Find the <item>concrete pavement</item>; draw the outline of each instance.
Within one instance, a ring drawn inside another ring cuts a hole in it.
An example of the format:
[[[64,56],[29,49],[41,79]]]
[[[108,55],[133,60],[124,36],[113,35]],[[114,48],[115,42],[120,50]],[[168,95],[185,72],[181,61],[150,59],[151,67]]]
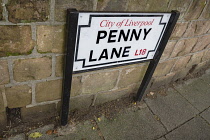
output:
[[[166,95],[162,95],[158,94],[156,98],[145,98],[144,103],[140,105],[137,105],[131,108],[128,108],[121,112],[116,115],[111,119],[107,119],[106,117],[102,116],[93,120],[79,123],[78,125],[70,125],[63,128],[59,130],[60,136],[56,135],[51,135],[49,136],[45,134],[41,137],[36,139],[37,140],[104,140],[210,140],[210,72],[208,72],[200,78],[192,79],[187,81],[183,84],[179,85],[175,85],[174,87],[167,90]],[[21,134],[9,139],[15,140],[28,139],[24,134]],[[43,132],[43,128],[39,128],[30,132]]]

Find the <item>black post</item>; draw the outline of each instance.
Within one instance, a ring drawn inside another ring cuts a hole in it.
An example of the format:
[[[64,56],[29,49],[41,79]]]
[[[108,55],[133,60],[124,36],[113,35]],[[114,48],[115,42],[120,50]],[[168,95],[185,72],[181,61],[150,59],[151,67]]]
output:
[[[180,13],[177,11],[173,11],[171,12],[171,16],[170,18],[164,34],[162,38],[159,46],[155,54],[153,59],[151,60],[146,72],[146,73],[138,90],[136,98],[136,101],[140,101],[141,100],[148,85],[151,79],[153,74],[160,59],[170,36],[177,21],[179,17]]]
[[[75,48],[76,37],[77,29],[78,17],[78,13],[76,9],[68,9],[67,12],[67,30],[66,28],[67,34],[66,32],[67,38],[66,36],[67,41],[66,48],[67,48],[65,60],[65,67],[64,74],[63,79],[64,77],[63,84],[63,90],[62,101],[61,120],[61,125],[64,126],[68,123],[69,106],[70,102],[70,95],[72,79],[73,69],[74,56]],[[70,22],[71,20],[71,24]]]

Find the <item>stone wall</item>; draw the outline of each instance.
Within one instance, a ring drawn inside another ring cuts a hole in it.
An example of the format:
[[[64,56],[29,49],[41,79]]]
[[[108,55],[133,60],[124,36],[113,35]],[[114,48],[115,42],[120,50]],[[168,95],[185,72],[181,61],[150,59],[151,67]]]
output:
[[[154,12],[169,12],[172,10],[178,10],[182,13],[168,43],[160,62],[154,74],[149,88],[154,89],[161,86],[165,86],[179,79],[183,79],[190,72],[194,74],[205,68],[210,68],[210,0],[0,0],[0,95],[0,126],[6,125],[6,108],[20,108],[22,120],[25,121],[41,118],[47,114],[51,116],[59,112],[61,103],[63,66],[63,60],[65,53],[64,38],[66,8],[76,8],[79,10],[102,11],[131,11]],[[86,108],[93,105],[96,105],[125,96],[137,90],[149,63],[138,64],[125,66],[78,74],[73,75],[73,87],[71,97],[71,109],[77,109]]]

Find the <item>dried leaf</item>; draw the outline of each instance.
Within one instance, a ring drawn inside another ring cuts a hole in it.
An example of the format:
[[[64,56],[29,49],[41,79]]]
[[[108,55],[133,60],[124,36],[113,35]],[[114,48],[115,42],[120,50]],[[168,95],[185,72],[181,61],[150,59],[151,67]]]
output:
[[[33,132],[35,133],[32,133],[28,136],[31,138],[38,138],[42,136],[42,135],[44,135],[39,132]]]
[[[101,120],[101,118],[98,118],[99,123]]]
[[[95,130],[95,127],[92,127],[93,130]]]
[[[53,134],[53,130],[49,130],[45,133],[48,135],[52,135]]]

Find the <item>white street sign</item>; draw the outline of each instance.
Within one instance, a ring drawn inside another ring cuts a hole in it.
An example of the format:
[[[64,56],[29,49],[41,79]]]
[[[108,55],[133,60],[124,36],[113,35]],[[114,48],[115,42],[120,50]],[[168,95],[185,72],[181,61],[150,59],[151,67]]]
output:
[[[79,13],[77,31],[73,69],[74,73],[75,72],[86,70],[97,69],[107,67],[134,63],[146,60],[153,59],[155,53],[158,47],[162,37],[164,33],[168,22],[171,15],[170,13],[89,13],[85,13]]]

